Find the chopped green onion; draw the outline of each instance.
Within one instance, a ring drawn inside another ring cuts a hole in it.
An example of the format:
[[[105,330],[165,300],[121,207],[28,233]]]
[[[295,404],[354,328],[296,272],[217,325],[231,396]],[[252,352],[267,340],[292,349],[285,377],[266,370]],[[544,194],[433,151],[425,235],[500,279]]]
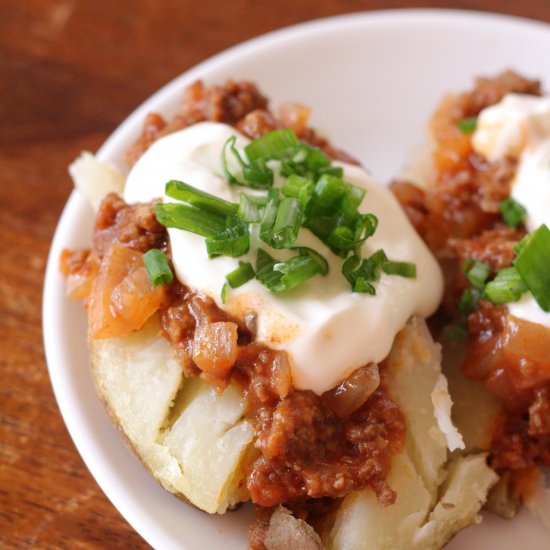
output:
[[[468,279],[472,286],[478,289],[483,289],[486,281],[491,272],[491,267],[487,264],[483,262],[479,261],[475,261],[468,270],[466,275]]]
[[[342,273],[351,285],[353,292],[360,292],[364,293],[375,294],[375,288],[371,283],[378,281],[380,277],[380,266],[370,258],[360,260],[359,256],[350,256],[344,263],[342,267]]]
[[[277,198],[272,197],[267,204],[265,208],[264,213],[260,225],[259,235],[261,240],[267,244],[271,246],[272,245],[273,229],[277,216],[279,202]]]
[[[241,156],[235,145],[236,141],[236,136],[231,136],[225,143],[223,147],[221,156],[222,166],[225,177],[230,184],[236,184],[259,189],[265,189],[271,187],[273,183],[273,172],[261,158],[256,162],[246,163]],[[235,175],[230,172],[228,160],[228,147],[230,153],[233,155],[239,164],[242,172],[243,181],[239,180]]]
[[[295,174],[291,174],[282,186],[281,190],[284,195],[288,197],[292,197],[298,199],[300,202],[301,208],[304,210],[310,199],[313,191],[314,182],[311,179],[302,177]]]
[[[494,279],[486,284],[484,291],[484,298],[496,304],[500,304],[518,301],[522,294],[527,291],[527,287],[518,271],[514,266],[500,270]]]
[[[461,312],[465,314],[468,314],[472,312],[477,308],[481,294],[480,290],[470,287],[468,287],[463,291],[458,307]]]
[[[243,285],[247,282],[255,277],[255,273],[253,268],[251,264],[247,262],[248,263],[239,262],[239,267],[234,270],[226,275],[227,281],[232,288],[237,288]]]
[[[342,167],[332,166],[327,166],[329,167],[320,168],[317,172],[321,175],[325,174],[340,178],[342,178],[344,173],[344,171]]]
[[[244,193],[240,193],[240,201],[238,209],[238,215],[245,223],[259,223],[262,219],[268,200],[268,198],[264,196],[252,196]]]
[[[224,283],[222,287],[221,294],[221,298],[222,304],[225,304],[226,303],[229,291],[229,287],[228,283]]]
[[[527,212],[524,206],[522,205],[511,197],[499,203],[499,208],[500,212],[506,224],[512,227],[517,227],[523,220]]]
[[[458,127],[460,131],[464,134],[470,134],[474,132],[477,126],[477,117],[467,117],[458,121]]]
[[[307,211],[308,217],[314,217],[333,214],[338,210],[341,200],[345,193],[346,189],[341,179],[328,175],[322,175],[316,183],[313,192]]]
[[[222,166],[225,178],[230,184],[238,184],[239,182],[237,178],[230,172],[228,164],[227,155],[228,154],[227,149],[234,153],[238,159],[240,164],[243,164],[242,160],[235,148],[236,136],[232,136],[227,139],[223,146],[221,156]]]
[[[297,238],[302,219],[302,213],[298,199],[289,197],[282,200],[279,205],[277,211],[276,218],[273,225],[271,233],[271,246],[277,249],[286,248],[290,248],[294,243]]]
[[[166,285],[173,281],[173,273],[170,267],[168,259],[162,251],[158,249],[151,249],[143,255],[143,261],[149,278],[153,286]]]
[[[331,161],[329,157],[320,149],[316,147],[309,145],[303,144],[306,154],[304,161],[307,169],[315,173],[317,173],[323,169],[327,168],[331,166]]]
[[[386,274],[393,275],[398,275],[405,278],[416,278],[416,264],[410,262],[392,261],[388,261],[382,264],[382,269]]]
[[[206,247],[209,259],[219,255],[223,255],[231,257],[238,257],[247,253],[250,245],[250,235],[248,227],[241,219],[235,216],[227,217],[226,227],[221,231],[215,235],[207,237],[206,242]]]
[[[237,213],[238,205],[225,200],[206,192],[196,188],[184,182],[175,180],[170,180],[165,187],[165,194],[170,197],[174,198],[187,203],[197,208],[222,216],[233,215]]]
[[[470,257],[465,259],[462,263],[461,268],[463,274],[467,277],[468,273],[474,264],[474,260]]]
[[[253,163],[258,160],[281,159],[288,155],[301,145],[292,129],[278,129],[263,135],[249,143],[244,150],[249,162]]]
[[[319,270],[319,274],[324,275],[328,274],[329,270],[329,265],[327,260],[320,254],[316,251],[308,247],[296,247],[292,250],[297,250],[301,256],[308,256],[315,261],[318,265]]]
[[[387,255],[383,249],[380,249],[375,252],[369,257],[370,260],[376,264],[374,265],[380,266],[388,261]]]
[[[520,251],[513,263],[531,293],[541,308],[546,312],[550,311],[550,231],[546,225],[541,225],[538,229],[530,234],[527,241],[522,245],[523,239],[519,245]]]
[[[464,324],[458,324],[447,328],[444,333],[447,338],[452,341],[462,341],[467,338],[468,334],[468,330]]]
[[[226,221],[225,217],[214,214],[189,205],[177,203],[165,203],[155,205],[155,214],[158,221],[164,226],[176,228],[191,232],[206,237],[213,237],[221,232],[225,229]]]
[[[308,250],[304,251],[300,250],[298,255],[281,262],[276,261],[267,253],[263,250],[259,248],[256,263],[256,276],[260,283],[267,287],[272,293],[278,293],[290,290],[298,286],[310,278],[318,274],[322,273],[323,268],[319,262],[318,258],[313,256]]]

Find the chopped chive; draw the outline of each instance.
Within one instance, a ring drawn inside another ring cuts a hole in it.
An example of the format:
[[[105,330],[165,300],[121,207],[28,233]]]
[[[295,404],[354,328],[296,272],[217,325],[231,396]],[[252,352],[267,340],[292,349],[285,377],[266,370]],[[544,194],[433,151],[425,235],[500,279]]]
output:
[[[166,285],[172,282],[174,277],[167,257],[160,249],[149,249],[143,256],[143,261],[149,278],[153,286]]]
[[[471,266],[468,271],[466,275],[468,279],[472,286],[478,289],[483,289],[488,277],[491,272],[491,267],[487,264],[483,262],[479,261],[475,261]]]
[[[271,246],[272,242],[273,233],[273,229],[277,216],[279,201],[274,197],[270,199],[265,208],[262,219],[260,223],[259,235],[261,240],[267,244]]]
[[[295,174],[291,174],[282,186],[281,190],[284,195],[288,197],[292,197],[298,199],[303,210],[305,209],[312,195],[314,183],[311,179],[299,176]]]
[[[468,314],[472,312],[477,308],[481,294],[480,290],[471,287],[467,287],[462,293],[458,307],[461,312],[465,314]]]
[[[416,278],[416,264],[411,262],[392,261],[388,261],[382,264],[382,269],[386,274],[393,275],[398,275],[405,278]]]
[[[263,135],[249,143],[244,150],[249,162],[253,163],[259,160],[281,159],[288,155],[301,145],[292,129],[278,129]]]
[[[323,169],[327,168],[331,166],[331,161],[329,157],[320,149],[316,147],[309,145],[304,144],[304,149],[306,153],[304,161],[307,169],[315,173],[319,173]]]
[[[328,274],[329,270],[329,265],[327,260],[320,254],[316,251],[308,247],[296,247],[292,250],[297,250],[301,256],[308,256],[314,260],[318,265],[319,270],[319,274],[324,275]]]
[[[514,302],[520,299],[523,293],[527,291],[527,287],[518,271],[514,266],[500,270],[493,280],[486,284],[484,291],[484,298],[494,303],[499,304]]]
[[[464,324],[457,324],[447,328],[444,333],[447,339],[454,341],[462,341],[467,338],[468,334],[468,330]]]
[[[294,243],[297,238],[302,219],[302,213],[298,199],[289,197],[282,200],[278,207],[276,216],[271,233],[271,246],[277,249],[286,248],[290,248]]]
[[[226,303],[229,292],[229,287],[228,283],[224,283],[221,290],[221,298],[222,304],[225,304]]]
[[[267,253],[263,250],[259,248],[256,263],[256,276],[259,282],[265,286],[273,293],[278,293],[290,290],[296,287],[317,274],[321,274],[325,267],[328,271],[328,266],[322,267],[318,257],[313,256],[309,251],[300,250],[298,255],[281,262],[276,261]]]
[[[388,261],[387,255],[383,249],[380,249],[375,252],[369,257],[370,260],[376,264],[374,265],[380,266]]]
[[[165,194],[170,197],[174,198],[187,203],[197,208],[222,216],[233,215],[237,213],[238,209],[238,205],[220,198],[211,194],[196,188],[184,182],[176,180],[170,180],[165,187]]]
[[[499,203],[499,210],[506,224],[512,227],[517,227],[523,220],[527,212],[524,206],[511,197]]]
[[[209,259],[219,255],[224,255],[230,257],[238,257],[247,253],[250,245],[250,235],[248,227],[241,219],[235,216],[227,217],[226,227],[218,233],[212,236],[207,237],[206,242],[206,247]]]
[[[227,283],[233,288],[237,288],[243,285],[247,282],[255,277],[255,273],[253,268],[251,264],[247,262],[248,263],[239,262],[239,267],[234,270],[226,275]]]
[[[225,178],[230,184],[238,184],[239,182],[237,178],[231,173],[229,169],[227,157],[228,153],[227,149],[234,153],[236,151],[235,146],[236,140],[236,136],[232,136],[227,139],[223,146],[221,156],[222,166]],[[242,160],[237,151],[237,157],[242,165]]]
[[[191,232],[206,237],[213,237],[225,229],[226,221],[224,217],[205,211],[190,205],[174,203],[155,204],[155,214],[158,221],[164,226],[176,228]]]
[[[340,178],[342,178],[344,173],[344,171],[342,167],[333,166],[329,166],[327,167],[319,168],[318,173],[321,175],[325,174]]]
[[[308,217],[313,217],[334,214],[338,209],[341,200],[346,190],[342,180],[329,175],[324,175],[319,178],[315,185],[311,199],[308,206]]]
[[[264,196],[256,196],[248,195],[244,193],[240,193],[240,201],[238,209],[238,215],[245,223],[259,223],[263,216],[268,200],[268,198]]]
[[[474,259],[470,257],[463,260],[461,267],[461,270],[463,274],[467,277],[468,273],[474,264]]]
[[[464,134],[470,134],[474,132],[477,126],[477,117],[467,117],[458,121],[457,125],[460,131]]]
[[[363,278],[359,278],[355,280],[353,288],[353,292],[360,293],[367,293],[373,295],[375,294],[375,290],[374,286]]]
[[[520,252],[513,263],[531,293],[541,308],[546,312],[550,312],[550,231],[546,225],[542,225],[529,235],[529,239],[523,244],[520,241]]]

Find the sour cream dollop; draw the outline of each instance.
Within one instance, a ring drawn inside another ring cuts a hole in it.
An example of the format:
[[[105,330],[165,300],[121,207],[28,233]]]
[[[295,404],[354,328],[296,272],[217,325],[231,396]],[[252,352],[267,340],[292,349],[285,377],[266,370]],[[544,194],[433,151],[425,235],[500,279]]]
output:
[[[439,305],[443,290],[443,280],[438,264],[412,226],[391,192],[377,183],[362,168],[342,163],[345,180],[368,190],[359,210],[375,214],[379,220],[377,231],[363,246],[363,258],[382,247],[391,259],[416,263],[418,277],[411,279],[383,274],[376,286],[376,295],[353,293],[341,273],[342,259],[337,257],[307,229],[301,228],[296,245],[314,248],[329,261],[329,273],[326,277],[316,276],[295,289],[275,296],[255,279],[231,291],[224,305],[221,301],[221,292],[226,274],[238,267],[238,260],[255,263],[255,252],[261,244],[255,232],[251,231],[251,251],[239,259],[224,257],[208,258],[203,237],[179,230],[168,229],[176,278],[184,284],[211,296],[221,308],[238,317],[256,315],[257,339],[276,349],[285,349],[289,354],[294,386],[299,389],[309,389],[320,394],[334,387],[356,369],[370,362],[380,362],[388,355],[396,335],[404,326],[411,315],[429,316]],[[155,142],[136,163],[128,177],[123,198],[129,203],[144,202],[160,197],[166,202],[178,202],[164,195],[165,183],[172,179],[180,180],[229,201],[239,202],[239,192],[251,190],[229,184],[224,180],[221,159],[222,146],[230,136],[237,135],[237,148],[243,148],[249,141],[232,127],[219,123],[203,122],[169,135]],[[285,251],[268,250],[274,258],[285,260]]]
[[[509,158],[519,161],[511,189],[511,196],[528,210],[525,223],[528,230],[532,231],[544,224],[550,227],[550,97],[542,97],[520,94],[508,94],[499,103],[485,109],[479,114],[476,131],[472,137],[474,150],[492,162]],[[550,313],[544,312],[530,293],[525,293],[518,302],[508,304],[509,312],[516,317],[535,323],[550,327]]]

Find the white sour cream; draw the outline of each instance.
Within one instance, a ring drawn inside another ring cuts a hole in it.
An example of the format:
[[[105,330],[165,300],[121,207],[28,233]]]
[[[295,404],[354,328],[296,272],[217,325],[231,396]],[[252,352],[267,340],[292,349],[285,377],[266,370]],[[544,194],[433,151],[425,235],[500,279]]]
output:
[[[501,102],[482,111],[479,116],[476,130],[472,138],[474,150],[492,162],[508,157],[518,160],[518,166],[511,190],[511,196],[525,207],[527,211],[525,223],[528,230],[532,231],[544,224],[550,227],[550,97],[541,97],[518,94],[509,94],[503,98]],[[516,317],[535,323],[550,327],[550,313],[544,312],[529,292],[518,301],[507,305],[510,313]]]
[[[308,229],[301,229],[295,246],[308,246],[320,252],[329,262],[330,270],[326,277],[316,276],[297,288],[283,295],[273,295],[255,279],[231,291],[225,305],[221,303],[220,293],[227,274],[238,266],[238,259],[224,257],[208,259],[203,237],[175,229],[169,229],[173,261],[177,277],[182,283],[211,296],[220,307],[239,317],[252,313],[257,316],[257,339],[274,348],[287,350],[290,357],[294,386],[299,389],[309,389],[319,394],[332,388],[356,369],[369,362],[380,362],[388,355],[397,332],[403,328],[410,316],[416,314],[426,317],[435,311],[442,297],[443,281],[438,264],[413,228],[390,191],[377,183],[361,168],[342,163],[346,180],[368,190],[360,210],[374,213],[380,221],[377,231],[363,246],[363,257],[383,247],[390,259],[414,262],[418,268],[416,280],[383,274],[376,286],[376,296],[352,292],[341,274],[342,260],[333,254]],[[230,201],[239,202],[239,192],[249,190],[224,182],[221,161],[221,150],[226,140],[237,132],[231,127],[223,124],[205,122],[171,134],[154,143],[138,161],[129,174],[124,195],[127,202],[144,202],[161,196],[165,202],[176,201],[164,195],[165,183],[171,179],[180,180]],[[239,260],[255,263],[255,251],[259,245],[265,248],[253,230],[251,237],[251,251]],[[270,254],[278,259],[287,259],[289,252],[269,249]],[[249,140],[238,134],[237,145],[241,149]]]

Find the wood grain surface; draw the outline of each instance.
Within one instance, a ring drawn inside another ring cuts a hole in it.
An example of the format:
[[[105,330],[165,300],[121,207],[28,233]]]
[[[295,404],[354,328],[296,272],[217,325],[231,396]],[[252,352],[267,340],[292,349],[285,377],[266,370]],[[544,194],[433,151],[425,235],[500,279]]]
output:
[[[310,19],[363,10],[429,6],[494,11],[550,21],[549,0],[470,0],[421,2],[413,0],[274,0],[270,2],[247,0],[154,1],[148,0],[0,0],[0,241],[2,245],[0,264],[0,548],[49,548],[88,549],[148,547],[107,500],[90,475],[70,439],[58,411],[47,374],[42,345],[41,308],[43,273],[51,237],[71,187],[66,167],[82,149],[95,150],[130,111],[168,80],[208,57],[239,42],[274,29]]]

